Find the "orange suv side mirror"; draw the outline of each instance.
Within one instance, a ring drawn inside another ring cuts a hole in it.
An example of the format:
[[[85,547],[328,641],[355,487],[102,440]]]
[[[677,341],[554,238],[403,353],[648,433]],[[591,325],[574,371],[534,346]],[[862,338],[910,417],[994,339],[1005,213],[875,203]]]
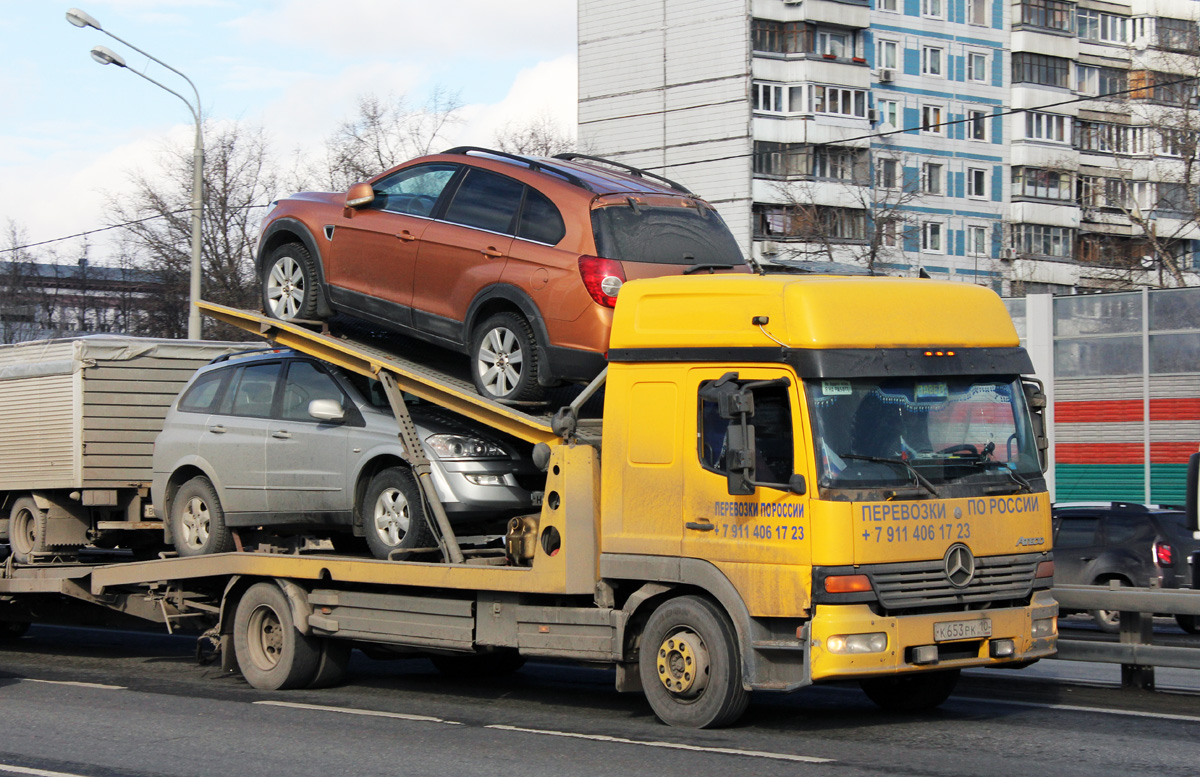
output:
[[[372,186],[368,183],[357,183],[350,187],[345,200],[345,206],[348,208],[358,208],[369,204],[374,201],[375,195]]]

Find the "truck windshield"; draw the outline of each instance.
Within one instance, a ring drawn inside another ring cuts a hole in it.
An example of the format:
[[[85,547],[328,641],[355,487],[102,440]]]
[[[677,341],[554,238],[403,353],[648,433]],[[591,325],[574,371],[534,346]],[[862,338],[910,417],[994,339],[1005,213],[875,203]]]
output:
[[[839,380],[809,379],[804,382],[813,424],[819,488],[831,499],[869,500],[890,498],[896,489],[913,488],[913,497],[958,497],[995,492],[998,485],[1013,492],[1033,490],[1030,481],[1042,476],[1024,395],[1019,379],[955,377],[907,377]]]

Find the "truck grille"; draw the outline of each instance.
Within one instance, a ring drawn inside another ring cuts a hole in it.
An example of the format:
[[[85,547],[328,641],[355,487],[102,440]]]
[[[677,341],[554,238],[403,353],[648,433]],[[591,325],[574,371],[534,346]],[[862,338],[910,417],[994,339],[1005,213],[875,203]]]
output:
[[[929,608],[1025,598],[1030,593],[1041,554],[1023,554],[997,557],[976,557],[975,576],[965,588],[954,588],[946,577],[942,560],[874,565],[866,569],[880,602],[886,609]]]

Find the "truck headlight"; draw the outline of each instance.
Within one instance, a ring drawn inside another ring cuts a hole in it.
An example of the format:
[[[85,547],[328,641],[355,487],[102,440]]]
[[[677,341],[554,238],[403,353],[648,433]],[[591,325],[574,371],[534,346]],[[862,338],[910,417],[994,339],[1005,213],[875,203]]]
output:
[[[826,646],[830,652],[840,654],[858,654],[883,652],[887,647],[887,635],[883,633],[869,633],[865,634],[837,635],[827,637]]]
[[[444,460],[509,458],[507,452],[495,444],[480,438],[465,435],[451,434],[435,434],[426,438],[425,442],[438,458]]]

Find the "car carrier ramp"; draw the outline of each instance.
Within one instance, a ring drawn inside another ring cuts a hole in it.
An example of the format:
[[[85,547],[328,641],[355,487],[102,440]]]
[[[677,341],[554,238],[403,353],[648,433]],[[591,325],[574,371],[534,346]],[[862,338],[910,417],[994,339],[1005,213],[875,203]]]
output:
[[[483,424],[532,443],[555,441],[559,439],[552,429],[549,416],[526,413],[518,408],[489,400],[479,395],[472,384],[428,364],[405,356],[407,338],[353,330],[337,335],[316,332],[298,323],[282,321],[259,313],[201,301],[196,304],[206,314],[219,321],[260,336],[278,344],[319,358],[347,370],[375,378],[384,370],[392,374],[398,387],[405,392]],[[424,344],[413,344],[412,349],[425,349]]]

